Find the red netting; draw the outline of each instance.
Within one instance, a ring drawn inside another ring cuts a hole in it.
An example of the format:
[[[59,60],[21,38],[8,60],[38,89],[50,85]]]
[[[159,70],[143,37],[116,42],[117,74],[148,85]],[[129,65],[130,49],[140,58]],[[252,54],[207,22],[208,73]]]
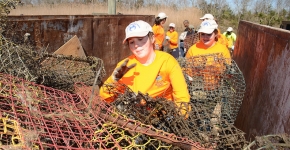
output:
[[[97,96],[91,98],[92,92],[86,87],[80,83],[75,87],[79,94],[73,94],[25,81],[21,79],[15,78],[9,75],[0,74],[0,108],[2,120],[1,129],[11,128],[11,132],[0,132],[2,139],[1,141],[3,146],[18,147],[25,149],[121,149],[166,148],[164,149],[179,148],[185,149],[192,148],[201,148],[198,144],[185,138],[178,137],[160,130],[155,129],[151,126],[143,124],[137,121],[125,118],[113,111],[112,108],[103,103]],[[7,118],[11,123],[9,128],[7,124]],[[89,108],[89,100],[93,104]],[[13,136],[20,137],[15,140]]]

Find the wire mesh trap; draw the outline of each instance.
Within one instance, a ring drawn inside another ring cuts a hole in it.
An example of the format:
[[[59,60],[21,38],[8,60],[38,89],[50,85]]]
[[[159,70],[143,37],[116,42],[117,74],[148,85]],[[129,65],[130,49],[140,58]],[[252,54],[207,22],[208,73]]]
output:
[[[26,36],[15,34],[15,29],[14,25],[7,26],[7,15],[9,12],[8,10],[13,9],[20,1],[7,0],[0,2],[0,6],[6,8],[2,10],[6,10],[8,11],[0,15],[4,18],[0,21],[3,22],[3,28],[1,28],[4,34],[0,33],[0,61],[2,65],[0,69],[0,72],[10,74],[16,77],[22,78],[29,81],[55,88],[65,91],[71,92],[75,92],[73,85],[77,82],[81,82],[91,87],[93,84],[100,85],[102,79],[105,75],[104,65],[102,60],[96,57],[91,56],[87,57],[76,57],[52,54],[49,54],[44,51],[36,51],[35,47],[29,43],[25,43]],[[5,35],[9,35],[7,39]]]
[[[191,98],[191,102],[195,103],[199,103],[206,106],[213,111],[218,103],[222,106],[221,116],[226,119],[228,123],[234,123],[243,100],[244,95],[246,86],[244,78],[242,73],[238,67],[234,60],[230,60],[225,58],[219,53],[215,54],[205,55],[181,59],[178,60],[183,70],[188,87]]]
[[[30,82],[4,74],[0,74],[0,105],[1,119],[0,121],[1,147],[20,147],[23,149],[173,149],[180,148],[185,149],[192,148],[201,149],[200,145],[186,138],[177,137],[176,135],[170,134],[135,120],[126,118],[116,113],[108,106],[96,96],[91,98],[92,91],[86,89],[84,84],[78,83],[76,87],[80,94],[73,94]],[[4,130],[10,127],[12,130],[8,132]],[[12,136],[18,137],[17,142]],[[7,120],[14,123],[7,124]]]
[[[17,45],[7,39],[1,35],[2,39],[2,43],[0,46],[0,61],[2,65],[0,68],[0,72],[10,74],[16,77],[22,78],[26,80],[31,81],[51,87],[70,92],[74,92],[73,84],[77,82],[82,82],[89,86],[93,86],[95,79],[97,85],[101,84],[101,80],[105,75],[104,65],[102,60],[96,57],[91,56],[83,58],[84,57],[76,57],[44,53],[40,55],[33,50],[24,46]]]
[[[81,57],[73,57],[71,56],[57,55],[46,54],[42,56],[45,59],[41,64],[39,76],[41,77],[38,82],[44,85],[55,88],[70,92],[75,92],[73,85],[78,82],[82,82],[88,86],[93,86],[95,79],[97,86],[101,84],[102,80],[106,73],[105,72],[104,65],[102,60],[96,57],[91,56],[83,58]]]
[[[203,147],[208,148],[242,148],[247,142],[244,137],[244,133],[232,125],[232,123],[228,123],[226,119],[221,118],[219,119],[215,119],[219,116],[213,116],[212,110],[206,107],[206,105],[198,103],[193,103],[187,104],[183,103],[178,106],[174,103],[163,98],[151,98],[150,96],[140,93],[136,94],[124,85],[117,85],[103,85],[114,95],[118,95],[116,100],[111,103],[114,107],[116,111],[128,118],[132,119],[137,120],[145,124],[151,125],[158,129],[162,130],[166,132],[174,134],[181,137],[187,137],[193,141],[199,142]],[[183,113],[185,109],[188,113]]]

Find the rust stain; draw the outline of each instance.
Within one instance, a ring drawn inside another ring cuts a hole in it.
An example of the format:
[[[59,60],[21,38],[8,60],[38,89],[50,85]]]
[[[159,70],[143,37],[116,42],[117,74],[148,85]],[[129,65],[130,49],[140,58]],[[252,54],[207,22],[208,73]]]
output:
[[[256,136],[272,134],[285,133],[290,134],[290,124],[289,120],[290,108],[290,51],[289,47],[290,43],[290,33],[289,31],[244,21],[241,21],[239,25],[238,36],[233,57],[244,75],[246,83],[246,91],[244,99],[235,124],[237,127],[246,132],[247,139],[252,139]]]

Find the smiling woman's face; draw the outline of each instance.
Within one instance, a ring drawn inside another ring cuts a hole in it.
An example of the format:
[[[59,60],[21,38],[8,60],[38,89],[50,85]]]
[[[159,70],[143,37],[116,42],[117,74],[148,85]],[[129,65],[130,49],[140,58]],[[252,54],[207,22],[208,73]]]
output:
[[[150,40],[149,36],[144,36],[146,37],[133,37],[128,39],[128,41],[129,47],[132,52],[137,58],[141,59],[146,58],[153,52],[154,52],[153,44],[154,40]]]
[[[217,35],[216,36],[215,32],[210,33],[212,34],[200,33],[200,39],[203,44],[204,42],[204,44],[207,48],[212,46],[216,41],[215,42],[215,38]]]

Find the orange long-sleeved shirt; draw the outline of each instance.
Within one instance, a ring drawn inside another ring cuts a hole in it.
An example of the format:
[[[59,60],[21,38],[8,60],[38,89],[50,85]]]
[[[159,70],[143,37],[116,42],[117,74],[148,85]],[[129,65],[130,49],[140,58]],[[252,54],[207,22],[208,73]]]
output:
[[[166,35],[170,37],[170,40],[168,40],[169,44],[169,48],[172,49],[174,49],[178,47],[178,33],[176,31],[172,31],[174,32],[167,31]]]
[[[157,25],[155,24],[152,28],[155,38],[155,44],[158,44],[159,46],[159,48],[161,48],[163,44],[165,37],[165,33],[164,29],[162,25]]]
[[[227,47],[217,42],[212,47],[208,48],[207,49],[201,41],[199,41],[199,42],[192,46],[188,51],[186,55],[186,58],[188,58],[196,56],[214,54],[220,54],[225,58],[225,62],[228,64],[232,63],[231,62],[231,58],[230,53]],[[225,69],[225,65],[222,63],[215,63],[213,57],[208,57],[206,61],[206,66],[210,67],[209,70],[211,70],[212,74],[205,73],[203,76],[204,78],[204,85],[206,89],[213,89],[217,87],[219,83],[219,76],[216,76],[222,71]],[[196,73],[194,71],[190,70],[186,70],[186,73],[191,76],[192,76]],[[206,68],[202,71],[205,72],[209,68]],[[203,63],[203,60],[200,60],[201,63]],[[197,59],[202,59],[202,57],[201,57]],[[215,73],[213,72],[214,70],[215,72]]]
[[[158,96],[167,98],[169,100],[173,100],[177,105],[181,102],[189,102],[190,98],[185,80],[181,69],[176,59],[169,54],[165,52],[159,51],[155,51],[156,55],[155,59],[150,65],[146,66],[142,65],[136,58],[134,55],[128,57],[129,61],[127,65],[130,65],[136,62],[136,66],[127,72],[118,82],[125,84],[134,92],[136,93],[139,91],[142,93],[148,93],[152,97],[156,97]],[[100,87],[100,96],[108,102],[114,101],[110,98],[114,95],[110,95],[104,87]],[[111,76],[104,82],[107,84],[114,83],[112,76]],[[120,61],[117,66],[117,67],[121,65],[124,60]]]
[[[231,57],[230,53],[226,46],[218,42],[215,43],[215,45],[209,48],[206,48],[202,42],[200,41],[194,45],[190,47],[186,55],[186,58],[193,57],[191,56],[205,55],[215,53],[222,53],[222,55],[226,58],[230,59]]]

